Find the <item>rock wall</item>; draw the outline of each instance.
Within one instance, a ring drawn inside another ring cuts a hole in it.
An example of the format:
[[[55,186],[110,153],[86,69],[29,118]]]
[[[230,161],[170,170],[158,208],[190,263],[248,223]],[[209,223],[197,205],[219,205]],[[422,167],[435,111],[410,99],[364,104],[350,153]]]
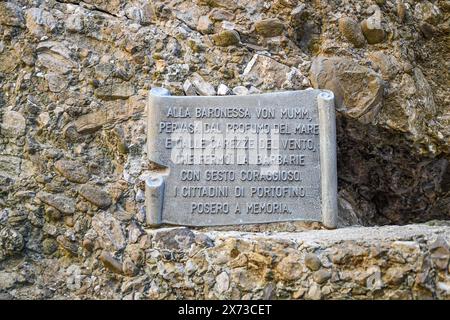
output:
[[[144,187],[142,179],[152,167],[145,153],[145,99],[151,86],[164,86],[177,95],[247,94],[314,87],[332,89],[336,95],[338,115],[339,200],[341,225],[403,224],[450,218],[450,184],[449,23],[450,1],[380,0],[320,0],[310,1],[200,0],[192,1],[10,0],[0,2],[0,292],[7,297],[45,298],[78,297],[130,297],[130,288],[142,286],[134,297],[172,298],[177,296],[196,297],[266,297],[274,293],[276,297],[398,297],[419,297],[411,280],[398,284],[408,289],[372,291],[351,288],[348,292],[332,289],[310,277],[306,270],[290,286],[280,274],[262,282],[274,284],[264,292],[234,291],[230,261],[206,273],[214,287],[214,291],[195,289],[193,265],[185,263],[186,287],[178,290],[171,275],[180,272],[185,248],[173,251],[153,251],[144,244],[159,232],[145,230]],[[433,282],[427,287],[432,298],[448,298],[448,280],[440,280],[446,271],[429,268]],[[183,229],[188,244],[200,237],[206,252],[220,257],[221,239]],[[269,231],[280,230],[293,232],[293,237],[301,237],[303,225],[293,223],[264,226],[234,227],[223,230]],[[259,262],[248,262],[248,266],[269,263],[265,270],[302,263],[305,251],[296,252],[295,262],[277,263],[285,253],[278,253],[271,261],[255,255]],[[414,253],[424,261],[430,256],[427,239]],[[178,262],[160,270],[159,255]],[[224,233],[225,242],[241,241],[233,234]],[[380,266],[375,272],[383,277],[390,269]],[[80,289],[69,281],[77,282],[81,271],[83,280]],[[319,273],[333,276],[333,266]],[[253,240],[241,240],[249,249]],[[299,250],[295,243],[290,243],[291,250]],[[383,247],[382,239],[372,240]],[[269,240],[278,247],[279,239]],[[172,246],[169,238],[163,246]]]
[[[254,233],[231,231],[193,231],[187,228],[166,228],[150,231],[137,242],[129,245],[121,252],[123,259],[113,255],[109,250],[101,250],[100,256],[82,255],[76,259],[47,257],[43,258],[31,257],[27,262],[9,261],[4,270],[0,270],[0,298],[70,299],[272,299],[450,299],[449,257],[450,228],[448,223],[443,226],[420,225],[347,228],[332,230],[318,230],[299,232]],[[109,245],[118,245],[113,240]]]

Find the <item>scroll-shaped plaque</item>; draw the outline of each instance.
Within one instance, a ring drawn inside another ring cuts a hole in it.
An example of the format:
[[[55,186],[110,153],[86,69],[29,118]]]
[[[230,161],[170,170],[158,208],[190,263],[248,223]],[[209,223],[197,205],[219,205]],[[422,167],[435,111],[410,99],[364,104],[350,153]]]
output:
[[[150,91],[148,106],[148,159],[167,169],[155,173],[146,180],[147,223],[154,226],[163,223],[193,226],[231,225],[302,220],[321,221],[329,228],[336,227],[337,215],[336,131],[335,122],[334,96],[331,91],[319,90],[292,91],[240,96],[171,96],[165,88],[155,88]]]

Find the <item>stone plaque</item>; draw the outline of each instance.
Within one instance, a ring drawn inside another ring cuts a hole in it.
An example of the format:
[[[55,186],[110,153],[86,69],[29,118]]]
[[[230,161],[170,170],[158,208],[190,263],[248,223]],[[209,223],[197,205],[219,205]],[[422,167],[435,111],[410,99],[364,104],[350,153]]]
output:
[[[246,224],[301,220],[322,221],[328,228],[336,227],[337,207],[337,189],[334,97],[331,91],[319,90],[291,91],[241,96],[171,96],[166,89],[155,88],[150,91],[148,109],[148,157],[158,168],[146,180],[147,221],[151,226],[163,223],[194,226]]]

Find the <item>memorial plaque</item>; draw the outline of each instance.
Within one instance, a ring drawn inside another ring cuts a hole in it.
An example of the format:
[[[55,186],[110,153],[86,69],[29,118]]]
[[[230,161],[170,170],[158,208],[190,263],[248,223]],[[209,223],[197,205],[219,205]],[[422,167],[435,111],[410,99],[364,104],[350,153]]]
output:
[[[163,223],[194,226],[245,224],[302,220],[321,221],[329,228],[336,227],[337,207],[337,189],[334,97],[332,92],[324,90],[291,91],[241,96],[171,96],[165,88],[155,88],[150,91],[148,109],[148,155],[150,160],[158,164],[163,169],[154,172],[146,181],[147,221],[151,226]]]

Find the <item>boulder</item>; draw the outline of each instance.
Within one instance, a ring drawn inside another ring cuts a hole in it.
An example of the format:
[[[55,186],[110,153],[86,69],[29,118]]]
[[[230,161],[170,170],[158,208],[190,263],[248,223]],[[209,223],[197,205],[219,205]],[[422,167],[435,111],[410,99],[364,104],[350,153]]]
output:
[[[379,43],[383,41],[385,37],[385,33],[384,29],[382,25],[382,17],[380,9],[375,10],[374,14],[361,22],[361,26],[362,32],[367,40],[368,44],[375,44]]]
[[[68,180],[72,182],[79,183],[86,183],[89,179],[89,175],[87,170],[85,166],[78,161],[66,160],[60,160],[54,163],[56,171],[62,175]]]
[[[362,47],[366,44],[366,40],[363,34],[360,26],[357,22],[352,19],[347,17],[342,17],[344,18],[339,19],[339,29],[343,36],[351,43],[357,48]]]
[[[382,105],[383,99],[383,81],[380,76],[371,69],[360,65],[351,59],[338,57],[327,57],[319,56],[313,60],[310,75],[311,82],[315,88],[326,89],[333,91],[335,95],[337,109],[349,117],[359,119],[364,123],[368,123],[372,122],[378,113]]]
[[[256,33],[264,37],[273,37],[278,36],[282,34],[284,29],[284,24],[279,20],[275,18],[271,18],[267,19],[264,19],[259,21],[255,23],[255,29]]]

